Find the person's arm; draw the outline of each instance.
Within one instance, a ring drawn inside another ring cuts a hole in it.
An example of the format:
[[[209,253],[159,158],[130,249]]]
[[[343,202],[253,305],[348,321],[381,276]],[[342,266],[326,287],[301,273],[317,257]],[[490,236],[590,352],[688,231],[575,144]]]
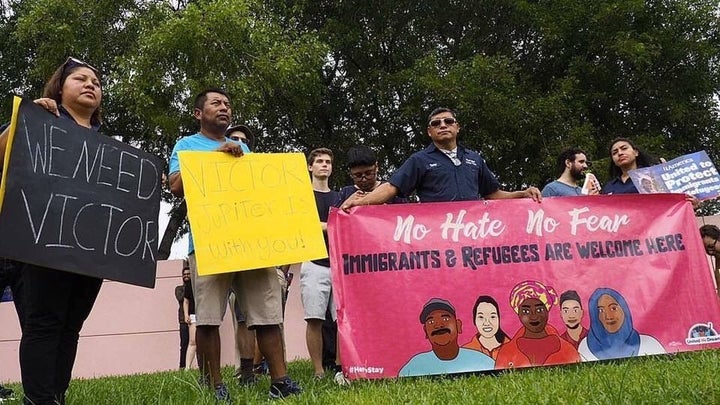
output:
[[[184,198],[184,190],[181,175],[180,171],[170,174],[169,179],[169,184],[171,193],[177,197]]]
[[[188,298],[184,298],[183,301],[183,310],[185,321],[188,325],[190,323],[189,308],[189,302]]]
[[[341,207],[344,211],[348,211],[351,207],[361,205],[376,205],[383,204],[390,200],[397,195],[399,191],[398,188],[387,182],[379,186],[371,192],[363,195],[358,193],[354,194],[343,203]]]
[[[528,187],[527,189],[519,191],[510,192],[499,189],[492,193],[484,196],[484,198],[489,199],[504,199],[527,198],[531,198],[535,201],[539,202],[542,200],[542,196],[539,190],[535,187]]]

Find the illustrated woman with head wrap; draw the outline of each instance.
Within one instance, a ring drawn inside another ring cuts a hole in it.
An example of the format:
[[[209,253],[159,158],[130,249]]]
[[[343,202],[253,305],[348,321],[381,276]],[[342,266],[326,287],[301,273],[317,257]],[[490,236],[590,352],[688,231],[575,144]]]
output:
[[[620,293],[610,288],[599,288],[594,291],[589,300],[588,310],[590,314],[591,327],[587,337],[581,341],[578,350],[583,361],[600,360],[666,353],[662,345],[652,336],[640,334],[634,329],[632,315],[625,299]]]
[[[512,290],[510,296],[510,304],[517,314],[523,326],[519,329],[511,340],[500,348],[496,361],[496,368],[512,368],[578,362],[579,358],[578,353],[572,345],[560,337],[555,328],[547,324],[549,311],[552,306],[557,304],[558,296],[554,289],[537,281],[525,281],[516,285]]]

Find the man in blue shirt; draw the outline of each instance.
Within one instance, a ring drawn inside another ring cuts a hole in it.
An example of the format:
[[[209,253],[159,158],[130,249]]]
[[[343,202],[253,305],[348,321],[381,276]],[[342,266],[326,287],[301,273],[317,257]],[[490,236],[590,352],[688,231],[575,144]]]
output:
[[[430,342],[432,350],[414,355],[399,371],[399,377],[411,376],[454,373],[476,371],[489,370],[494,368],[494,361],[490,357],[479,351],[460,347],[458,343],[458,336],[462,331],[462,321],[456,318],[456,312],[453,306],[446,300],[439,298],[431,298],[423,307],[419,319],[424,329],[426,339]]]
[[[398,195],[407,196],[415,190],[421,202],[456,201],[479,200],[481,197],[487,199],[530,198],[537,201],[542,199],[540,191],[535,187],[530,187],[522,191],[509,192],[500,189],[499,183],[479,154],[464,147],[456,142],[460,127],[453,111],[447,108],[437,108],[429,116],[427,131],[433,143],[423,150],[414,154],[393,174],[388,182],[380,185],[370,193],[346,200],[341,209],[347,210],[353,206],[383,204]]]
[[[280,398],[298,393],[302,390],[288,377],[283,355],[282,336],[280,328],[282,321],[281,291],[274,268],[269,268],[211,275],[199,276],[195,259],[192,232],[189,239],[189,261],[195,301],[197,323],[196,342],[203,384],[213,384],[217,401],[232,401],[220,373],[220,342],[219,327],[227,307],[229,291],[233,289],[245,315],[248,328],[255,330],[259,348],[268,361],[271,379],[270,398]],[[249,150],[245,144],[232,141],[224,135],[232,118],[232,111],[228,94],[221,89],[209,89],[200,93],[195,99],[194,116],[200,123],[200,132],[181,139],[174,146],[169,165],[169,182],[172,193],[179,198],[185,196],[177,152],[187,150],[224,152],[239,157]]]

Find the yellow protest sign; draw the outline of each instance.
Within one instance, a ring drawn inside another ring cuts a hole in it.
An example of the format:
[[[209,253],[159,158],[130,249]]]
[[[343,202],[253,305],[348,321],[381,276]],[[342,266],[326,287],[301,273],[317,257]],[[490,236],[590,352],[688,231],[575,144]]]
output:
[[[304,156],[299,153],[268,154],[250,153],[238,158],[222,152],[181,151],[178,156],[199,274],[214,274],[266,267],[328,257]]]

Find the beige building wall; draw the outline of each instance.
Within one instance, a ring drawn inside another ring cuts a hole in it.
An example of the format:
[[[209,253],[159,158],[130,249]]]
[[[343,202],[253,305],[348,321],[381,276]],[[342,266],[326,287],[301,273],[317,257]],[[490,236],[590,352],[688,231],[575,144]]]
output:
[[[81,332],[76,363],[73,372],[73,378],[89,378],[113,375],[124,375],[176,369],[179,365],[178,305],[174,293],[175,287],[181,284],[182,260],[171,260],[158,262],[156,286],[153,290],[111,281],[104,282],[96,303]],[[13,382],[20,381],[18,354],[20,330],[14,305],[8,301],[0,304],[0,382]],[[294,266],[295,279],[290,288],[290,295],[286,311],[286,338],[288,359],[309,358],[305,344],[305,325],[299,294],[299,266]],[[222,364],[235,364],[235,356],[232,323],[229,310],[221,327]]]

